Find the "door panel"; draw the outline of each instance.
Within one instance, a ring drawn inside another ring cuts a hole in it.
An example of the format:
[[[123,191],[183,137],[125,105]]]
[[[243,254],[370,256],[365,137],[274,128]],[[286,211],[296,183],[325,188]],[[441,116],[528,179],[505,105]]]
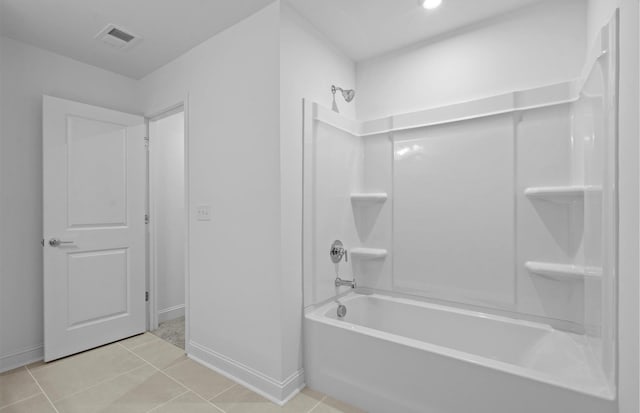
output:
[[[143,117],[46,96],[43,105],[44,259],[45,353],[45,362],[115,341],[144,331],[146,313],[145,296],[145,178],[146,162],[144,138],[146,129]]]
[[[128,301],[130,278],[127,248],[114,250],[85,252],[68,254],[68,323],[69,327],[76,327],[95,322],[100,322],[110,318],[127,315],[129,311]]]
[[[71,116],[68,120],[67,165],[69,184],[68,208],[69,226],[81,226],[126,225],[127,185],[127,126]]]

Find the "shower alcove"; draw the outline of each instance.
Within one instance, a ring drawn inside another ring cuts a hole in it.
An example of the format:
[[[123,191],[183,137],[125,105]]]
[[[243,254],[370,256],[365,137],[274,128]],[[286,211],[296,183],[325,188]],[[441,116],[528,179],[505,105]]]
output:
[[[498,398],[506,411],[532,412],[549,411],[613,412],[615,404],[615,262],[616,74],[615,47],[615,23],[611,23],[602,33],[587,60],[583,78],[532,89],[518,91],[467,102],[365,121],[350,120],[314,102],[304,101],[304,246],[305,364],[307,385],[374,412],[379,411],[457,411],[457,397],[441,397],[455,387],[478,412],[493,412]],[[328,247],[334,239],[341,239],[353,259],[336,267],[327,257]],[[355,291],[332,284],[337,270],[342,279],[356,278],[358,287]],[[346,318],[335,316],[336,301],[347,306]],[[385,377],[376,377],[376,366],[386,372]],[[388,353],[388,362],[375,356]]]

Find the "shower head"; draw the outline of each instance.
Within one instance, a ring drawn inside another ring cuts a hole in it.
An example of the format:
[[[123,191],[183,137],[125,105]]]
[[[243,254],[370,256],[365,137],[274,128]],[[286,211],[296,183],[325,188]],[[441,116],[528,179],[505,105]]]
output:
[[[340,91],[344,99],[347,103],[351,102],[354,99],[355,95],[355,90],[352,89],[346,90],[340,87],[336,87],[335,85],[332,85],[331,90],[333,95],[333,99],[332,110],[336,112],[339,112],[337,105],[335,101],[335,95],[338,90]]]
[[[351,89],[349,90],[342,90],[342,94],[346,102],[350,102],[354,99],[355,95],[355,90]]]

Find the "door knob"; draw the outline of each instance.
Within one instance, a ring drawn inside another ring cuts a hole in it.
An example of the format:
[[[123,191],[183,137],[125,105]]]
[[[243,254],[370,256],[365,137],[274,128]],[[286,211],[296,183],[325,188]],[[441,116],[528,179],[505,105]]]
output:
[[[57,247],[64,244],[74,244],[74,241],[63,241],[59,239],[53,238],[52,237],[49,241],[49,245],[53,247]]]

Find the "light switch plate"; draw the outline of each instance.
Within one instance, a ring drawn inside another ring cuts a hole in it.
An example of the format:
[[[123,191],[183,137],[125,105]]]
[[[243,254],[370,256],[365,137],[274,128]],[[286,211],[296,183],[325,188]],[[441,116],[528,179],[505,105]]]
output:
[[[196,211],[196,219],[199,221],[210,221],[211,219],[211,206],[209,205],[198,205]]]

